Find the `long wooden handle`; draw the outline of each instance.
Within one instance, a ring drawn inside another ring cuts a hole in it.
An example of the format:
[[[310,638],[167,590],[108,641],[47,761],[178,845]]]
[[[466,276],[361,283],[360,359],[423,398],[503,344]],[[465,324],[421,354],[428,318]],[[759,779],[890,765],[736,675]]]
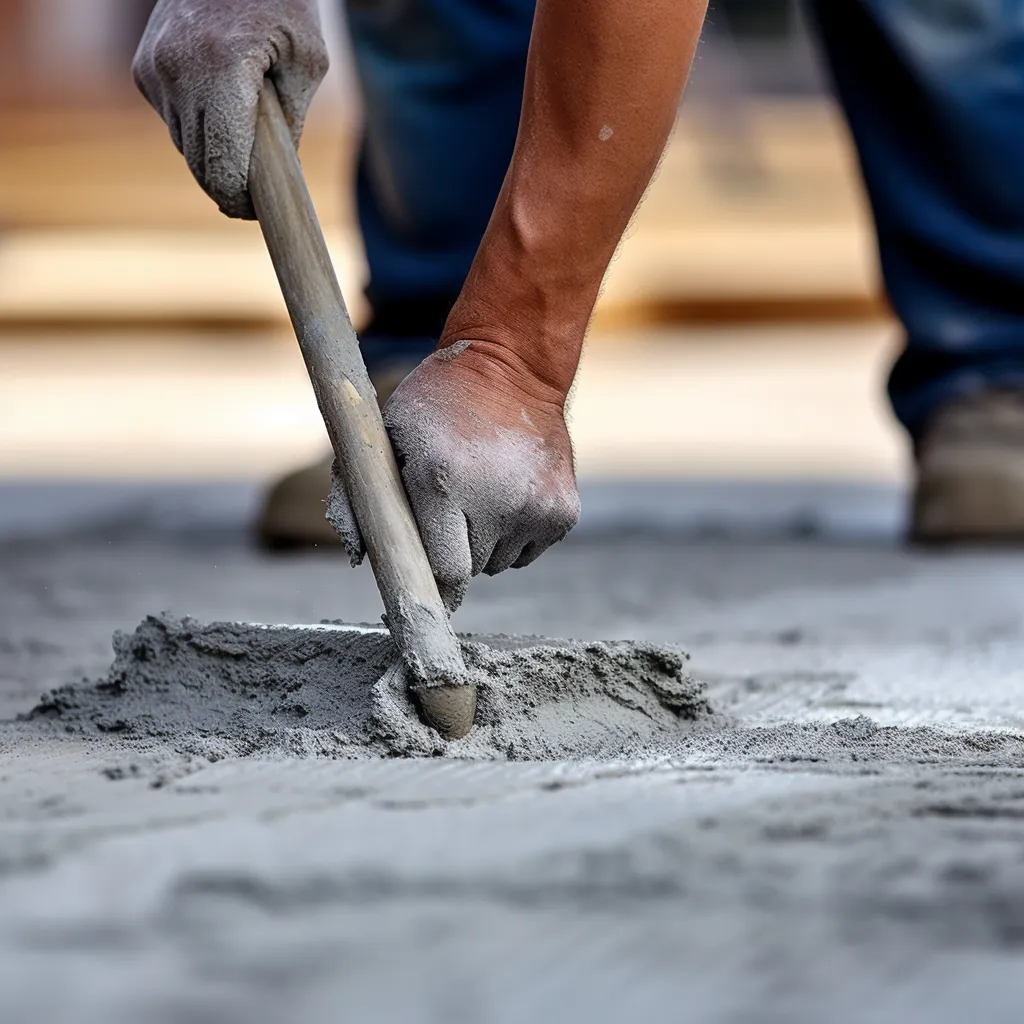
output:
[[[315,393],[386,610],[388,626],[414,678],[423,685],[414,688],[423,716],[444,735],[454,738],[470,731],[475,711],[475,690],[466,684],[466,672],[458,643],[434,580],[350,320],[275,87],[267,79],[261,95],[249,176],[251,196]]]

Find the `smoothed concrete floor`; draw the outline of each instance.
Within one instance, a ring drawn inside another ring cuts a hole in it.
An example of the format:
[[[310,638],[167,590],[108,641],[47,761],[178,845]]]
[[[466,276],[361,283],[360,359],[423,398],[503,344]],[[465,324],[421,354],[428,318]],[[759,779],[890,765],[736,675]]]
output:
[[[634,488],[609,485],[587,505],[604,511],[530,568],[473,584],[458,629],[677,642],[688,648],[716,713],[717,754],[681,732],[679,752],[655,762],[523,763],[233,758],[185,762],[114,733],[95,743],[11,721],[50,687],[105,673],[111,632],[162,609],[199,618],[266,621],[375,620],[380,610],[370,574],[324,554],[265,558],[244,542],[244,495],[204,492],[151,491],[145,502],[108,495],[104,511],[76,531],[74,491],[0,490],[5,508],[45,506],[50,524],[27,531],[9,514],[0,539],[0,957],[0,1019],[7,1022],[555,1021],[890,1022],[1019,1021],[1024,991],[1019,955],[1024,938],[1024,553],[903,551],[893,529],[878,530],[878,508],[894,509],[900,495],[862,494],[860,531],[821,514],[815,531],[805,521],[823,499],[776,484],[773,508],[804,511],[709,532],[722,492],[690,487],[702,515],[642,519]],[[652,505],[664,510],[680,492],[647,485]]]

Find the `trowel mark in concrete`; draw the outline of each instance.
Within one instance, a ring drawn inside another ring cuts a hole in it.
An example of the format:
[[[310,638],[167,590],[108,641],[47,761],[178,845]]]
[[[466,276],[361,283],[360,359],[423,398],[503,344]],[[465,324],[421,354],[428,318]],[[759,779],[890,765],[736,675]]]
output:
[[[633,642],[585,642],[502,636],[462,638],[464,658],[479,689],[477,725],[466,739],[447,742],[417,719],[390,636],[372,627],[307,627],[222,623],[206,624],[164,616],[146,618],[132,634],[114,634],[115,660],[105,680],[60,688],[45,697],[27,717],[29,723],[56,725],[63,732],[112,734],[141,745],[167,745],[182,753],[207,757],[282,752],[297,755],[348,757],[443,756],[522,759],[562,759],[645,756],[675,748],[687,721],[709,713],[702,686],[685,674],[686,655],[678,649]]]

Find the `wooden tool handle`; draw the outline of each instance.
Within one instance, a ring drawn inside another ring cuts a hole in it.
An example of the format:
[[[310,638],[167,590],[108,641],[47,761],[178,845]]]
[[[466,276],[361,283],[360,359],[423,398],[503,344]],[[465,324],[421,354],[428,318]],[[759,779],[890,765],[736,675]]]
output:
[[[423,716],[445,736],[453,738],[469,732],[475,711],[475,690],[465,684],[466,676],[460,649],[434,580],[350,320],[275,87],[268,78],[262,90],[249,173],[250,194],[278,278],[310,378],[387,613],[387,625],[415,679],[427,685],[415,689]]]

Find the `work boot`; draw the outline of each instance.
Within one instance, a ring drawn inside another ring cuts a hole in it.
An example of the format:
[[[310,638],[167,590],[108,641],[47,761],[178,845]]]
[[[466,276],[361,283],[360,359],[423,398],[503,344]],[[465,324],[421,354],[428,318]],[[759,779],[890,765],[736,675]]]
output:
[[[271,485],[266,495],[256,525],[257,539],[262,547],[272,550],[288,550],[312,547],[342,550],[340,539],[325,517],[325,502],[331,488],[331,470],[334,454],[329,452],[313,463],[291,472]],[[401,382],[433,349],[433,342],[422,339],[376,339],[371,337],[363,345],[364,359],[381,408]]]
[[[1024,542],[1024,389],[989,389],[948,404],[934,415],[917,445],[917,483],[914,497],[911,535],[913,540],[923,543],[982,542]]]

